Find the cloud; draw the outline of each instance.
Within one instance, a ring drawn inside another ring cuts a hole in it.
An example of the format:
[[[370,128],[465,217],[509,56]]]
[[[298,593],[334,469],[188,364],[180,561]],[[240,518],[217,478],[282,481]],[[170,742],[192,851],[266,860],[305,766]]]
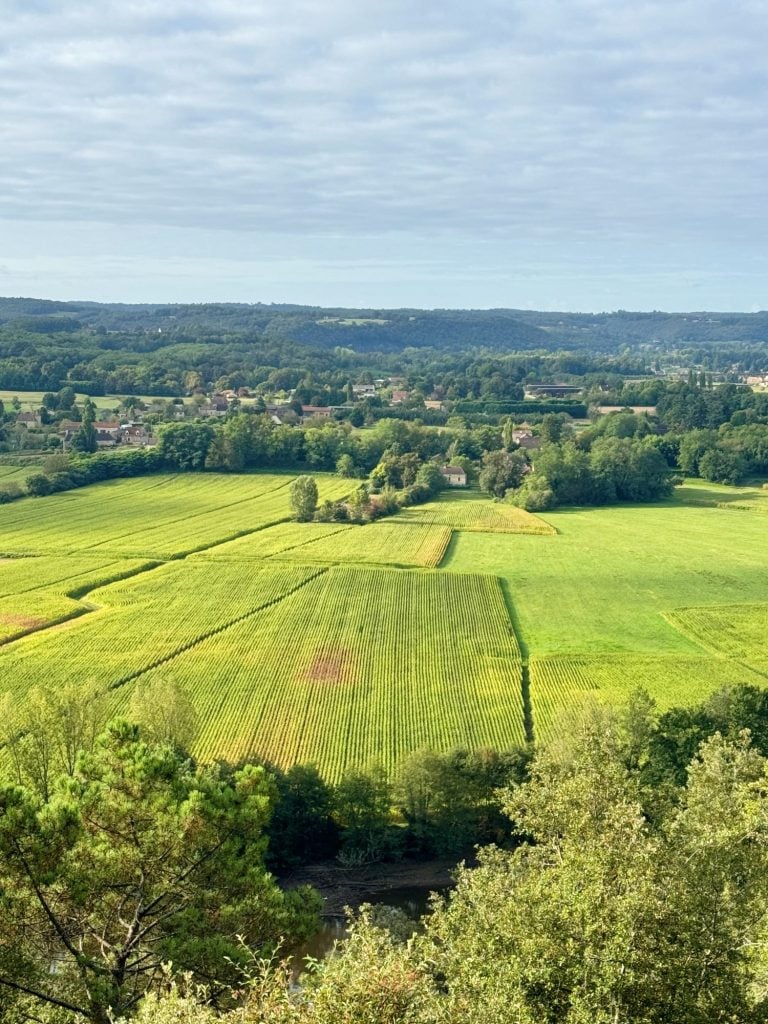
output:
[[[36,2],[11,0],[0,42],[0,213],[7,221],[160,226],[204,233],[219,228],[241,235],[335,238],[405,237],[433,241],[435,256],[445,244],[481,245],[484,239],[579,253],[579,245],[760,245],[768,224],[763,167],[768,156],[768,82],[764,69],[765,5],[749,0],[647,0],[631,6],[600,0],[496,0],[374,4],[369,0],[165,0]]]

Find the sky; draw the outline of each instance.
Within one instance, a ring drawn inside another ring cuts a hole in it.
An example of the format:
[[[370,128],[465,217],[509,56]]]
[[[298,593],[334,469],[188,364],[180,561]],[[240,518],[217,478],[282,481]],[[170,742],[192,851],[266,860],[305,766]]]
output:
[[[288,302],[365,307],[505,307],[553,310],[755,310],[768,308],[768,2],[760,0],[461,0],[0,0],[0,295],[130,302]]]

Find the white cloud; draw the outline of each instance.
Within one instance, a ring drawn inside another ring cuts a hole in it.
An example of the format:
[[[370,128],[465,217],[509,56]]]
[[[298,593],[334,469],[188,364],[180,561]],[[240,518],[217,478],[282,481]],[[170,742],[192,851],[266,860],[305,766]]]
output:
[[[621,5],[605,0],[494,0],[380,4],[347,0],[224,0],[43,3],[11,1],[0,46],[0,214],[8,221],[115,223],[114,251],[127,224],[185,229],[188,244],[202,246],[209,230],[222,227],[236,236],[287,235],[297,247],[308,237],[417,239],[438,260],[448,238],[456,251],[493,239],[502,260],[505,240],[549,251],[552,274],[578,259],[585,242],[603,254],[620,245],[753,248],[762,243],[768,224],[763,167],[768,156],[767,93],[763,46],[768,17],[763,4],[746,0],[672,0]],[[506,273],[503,263],[487,269],[491,277]]]

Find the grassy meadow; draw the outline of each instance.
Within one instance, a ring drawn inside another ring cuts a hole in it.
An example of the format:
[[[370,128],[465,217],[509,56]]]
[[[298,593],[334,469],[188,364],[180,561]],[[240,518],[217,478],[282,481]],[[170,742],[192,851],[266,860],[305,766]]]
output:
[[[415,748],[502,747],[525,741],[526,725],[542,738],[557,730],[559,715],[588,695],[617,702],[642,685],[664,706],[697,700],[722,683],[768,682],[768,532],[768,489],[686,484],[667,504],[555,511],[538,517],[470,493],[453,494],[366,526],[289,522],[290,473],[260,474],[166,474],[105,483],[40,499],[27,498],[0,508],[0,686],[18,702],[35,685],[98,682],[116,712],[126,709],[134,689],[171,677],[189,694],[199,716],[195,753],[203,759],[259,754],[282,765],[313,760],[330,779],[352,766],[378,762],[390,769]],[[317,473],[321,500],[344,497],[351,482]]]

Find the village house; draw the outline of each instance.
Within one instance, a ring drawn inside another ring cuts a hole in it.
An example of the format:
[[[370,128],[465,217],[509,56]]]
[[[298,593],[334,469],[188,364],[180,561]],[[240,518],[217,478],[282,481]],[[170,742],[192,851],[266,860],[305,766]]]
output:
[[[392,390],[391,404],[401,404],[408,401],[410,397],[410,392],[406,390]]]
[[[119,439],[121,432],[121,425],[119,421],[113,421],[94,421],[93,426],[97,433],[101,433],[108,435],[114,439]]]
[[[460,486],[466,486],[467,482],[467,478],[465,470],[461,467],[453,466],[443,466],[440,471],[448,485],[453,487]]]
[[[122,431],[122,440],[124,444],[135,447],[154,447],[157,443],[154,437],[148,432],[144,426],[137,424],[132,424],[124,427]]]
[[[429,399],[425,401],[425,408],[431,410],[442,410],[444,407],[442,401]]]
[[[326,407],[310,405],[302,405],[302,422],[307,422],[313,419],[330,419],[333,411],[331,407]]]
[[[524,450],[538,450],[541,446],[543,442],[542,438],[533,434],[530,430],[519,429],[512,432],[512,441]]]
[[[16,417],[16,423],[27,428],[37,427],[42,425],[41,415],[39,411],[33,412],[21,412]]]
[[[213,396],[210,400],[202,404],[198,407],[197,414],[202,417],[214,417],[225,416],[229,410],[229,400],[223,395],[218,394]]]
[[[361,384],[352,384],[352,390],[353,396],[358,399],[371,396],[375,396],[376,392],[376,384],[363,383]]]

